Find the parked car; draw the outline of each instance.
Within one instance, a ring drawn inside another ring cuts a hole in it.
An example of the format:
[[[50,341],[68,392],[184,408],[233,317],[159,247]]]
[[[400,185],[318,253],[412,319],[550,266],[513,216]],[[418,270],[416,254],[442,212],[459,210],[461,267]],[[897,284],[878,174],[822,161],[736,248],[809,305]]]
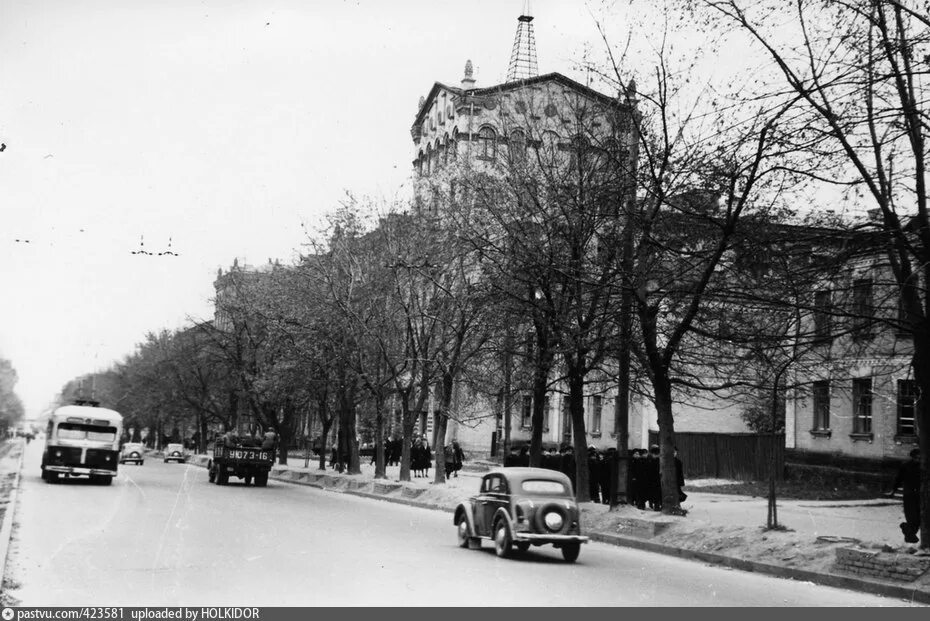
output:
[[[128,462],[132,462],[140,465],[144,465],[144,445],[140,443],[125,443],[120,454],[120,464],[124,464]]]
[[[482,477],[479,493],[457,507],[454,514],[459,546],[478,549],[486,538],[493,541],[496,554],[502,558],[510,555],[514,546],[523,553],[531,546],[550,544],[559,549],[567,562],[575,562],[579,556],[581,544],[587,542],[589,538],[582,535],[579,522],[580,514],[569,478],[563,473],[542,468],[508,467],[491,471]]]
[[[170,461],[176,461],[179,463],[185,462],[187,458],[186,452],[182,444],[175,444],[167,444],[164,450],[164,463],[168,463]]]

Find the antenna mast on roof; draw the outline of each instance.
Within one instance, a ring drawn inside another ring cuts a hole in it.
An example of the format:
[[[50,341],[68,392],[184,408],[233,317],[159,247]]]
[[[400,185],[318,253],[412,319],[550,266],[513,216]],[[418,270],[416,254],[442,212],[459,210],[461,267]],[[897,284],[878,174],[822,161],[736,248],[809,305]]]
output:
[[[507,82],[534,77],[538,75],[535,39],[532,22],[534,18],[530,13],[529,0],[525,0],[524,9],[518,20],[518,26],[515,37],[507,77]]]

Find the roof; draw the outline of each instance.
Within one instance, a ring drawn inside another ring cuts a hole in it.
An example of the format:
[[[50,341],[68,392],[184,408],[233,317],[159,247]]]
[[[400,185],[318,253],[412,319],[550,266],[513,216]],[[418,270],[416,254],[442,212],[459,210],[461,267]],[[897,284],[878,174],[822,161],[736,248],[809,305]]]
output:
[[[107,408],[87,406],[71,405],[67,405],[57,408],[50,416],[51,420],[60,420],[72,417],[84,419],[103,420],[115,424],[121,424],[123,419],[122,415],[115,411]]]
[[[607,105],[613,105],[618,103],[618,99],[608,96],[578,82],[559,73],[554,72],[537,76],[482,88],[477,88],[465,90],[457,87],[452,87],[440,82],[435,82],[425,99],[423,104],[418,111],[412,126],[416,127],[422,123],[424,114],[430,109],[432,102],[440,90],[445,90],[461,96],[479,96],[493,95],[522,88],[549,81],[557,82],[583,93],[594,99],[598,100]]]

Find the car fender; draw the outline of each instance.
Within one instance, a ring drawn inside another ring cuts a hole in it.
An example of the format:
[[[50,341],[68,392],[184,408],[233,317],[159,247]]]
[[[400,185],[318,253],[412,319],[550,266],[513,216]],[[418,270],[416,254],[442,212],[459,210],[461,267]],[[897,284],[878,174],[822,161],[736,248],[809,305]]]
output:
[[[475,528],[475,521],[473,513],[473,508],[468,504],[463,503],[458,505],[454,513],[453,524],[457,524],[460,518],[464,516],[468,529],[469,537],[475,537],[477,536]]]
[[[512,536],[515,531],[513,520],[508,509],[504,507],[499,507],[495,513],[491,522],[492,526],[500,519],[504,519],[507,524],[508,529]]]

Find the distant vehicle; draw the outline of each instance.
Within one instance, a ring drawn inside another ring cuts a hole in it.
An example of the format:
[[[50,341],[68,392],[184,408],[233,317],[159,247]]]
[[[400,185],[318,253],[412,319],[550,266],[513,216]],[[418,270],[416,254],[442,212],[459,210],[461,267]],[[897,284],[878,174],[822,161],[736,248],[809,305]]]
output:
[[[144,445],[141,443],[127,443],[123,446],[120,458],[120,463],[124,464],[130,462],[140,465],[144,465]]]
[[[164,462],[175,461],[179,463],[185,462],[187,458],[186,452],[182,444],[173,443],[166,446],[164,450]]]
[[[224,435],[218,435],[215,440],[212,459],[208,461],[208,480],[218,485],[228,485],[230,475],[244,480],[245,485],[250,485],[254,479],[255,486],[263,487],[267,485],[269,474],[273,465],[277,446],[267,450],[256,446],[245,446],[238,444],[231,446],[226,446]]]
[[[79,401],[74,404],[57,408],[50,416],[47,425],[45,446],[41,463],[42,479],[50,483],[57,482],[61,476],[88,476],[93,483],[109,485],[117,473],[119,458],[119,441],[122,431],[122,416],[116,411],[99,407],[94,401]]]
[[[532,546],[550,544],[559,549],[567,562],[575,562],[579,556],[581,544],[587,542],[589,538],[581,535],[579,520],[580,513],[573,494],[570,479],[563,473],[542,468],[509,467],[495,470],[483,476],[478,495],[459,505],[453,513],[460,547],[479,548],[483,539],[493,540],[496,554],[502,558],[510,555],[514,546],[522,553]]]

